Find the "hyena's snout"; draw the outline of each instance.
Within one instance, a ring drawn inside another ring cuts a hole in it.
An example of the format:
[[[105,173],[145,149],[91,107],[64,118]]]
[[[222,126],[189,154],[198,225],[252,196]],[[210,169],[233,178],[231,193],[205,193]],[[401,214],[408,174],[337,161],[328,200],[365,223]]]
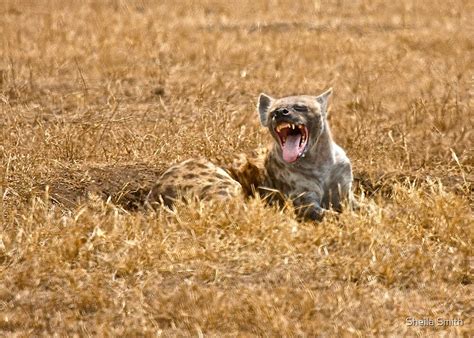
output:
[[[277,109],[274,113],[274,118],[277,119],[281,119],[290,115],[291,113],[289,109],[285,108],[279,108],[281,109]]]

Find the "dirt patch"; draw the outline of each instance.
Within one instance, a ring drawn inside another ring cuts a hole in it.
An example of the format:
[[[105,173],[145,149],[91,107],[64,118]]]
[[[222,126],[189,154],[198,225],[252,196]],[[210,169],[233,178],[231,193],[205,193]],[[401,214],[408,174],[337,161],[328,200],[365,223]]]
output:
[[[128,209],[133,209],[142,204],[147,194],[156,182],[163,171],[151,165],[141,164],[128,164],[130,165],[94,166],[86,166],[62,168],[61,170],[56,171],[54,177],[46,178],[37,188],[38,191],[43,191],[48,185],[50,197],[54,202],[58,203],[67,208],[73,208],[84,202],[92,194],[99,195],[102,199],[111,201],[117,205],[122,206]]]

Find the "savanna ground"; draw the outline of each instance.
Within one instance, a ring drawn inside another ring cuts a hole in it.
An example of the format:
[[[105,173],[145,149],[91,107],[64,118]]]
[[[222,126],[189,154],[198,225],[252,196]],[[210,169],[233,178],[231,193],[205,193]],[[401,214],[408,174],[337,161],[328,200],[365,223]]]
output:
[[[356,335],[406,335],[443,334],[469,336],[473,331],[473,93],[473,1],[247,1],[149,1],[5,1],[0,2],[0,158],[1,164],[0,335],[225,335],[229,336]],[[353,161],[360,211],[328,216],[322,223],[296,222],[289,206],[283,210],[265,206],[259,198],[225,204],[178,204],[175,210],[132,209],[137,189],[148,189],[167,165],[192,157],[205,156],[226,165],[236,154],[264,147],[270,140],[259,124],[255,108],[257,96],[262,91],[277,97],[292,94],[317,94],[334,86],[330,117],[333,133]],[[451,326],[409,327],[405,319],[459,319],[464,325]]]

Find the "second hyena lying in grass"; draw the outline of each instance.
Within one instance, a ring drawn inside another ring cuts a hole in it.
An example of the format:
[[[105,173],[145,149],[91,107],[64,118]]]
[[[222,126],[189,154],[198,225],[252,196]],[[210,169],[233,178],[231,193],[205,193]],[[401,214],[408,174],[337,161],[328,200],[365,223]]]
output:
[[[255,188],[264,194],[281,195],[292,200],[298,215],[303,218],[313,220],[321,220],[325,210],[332,208],[338,211],[342,211],[342,203],[345,199],[352,205],[352,196],[351,187],[353,178],[351,164],[344,151],[332,139],[327,120],[328,97],[333,93],[331,89],[318,96],[293,96],[276,99],[264,94],[260,95],[258,102],[258,112],[262,125],[268,129],[275,141],[263,162],[263,165],[259,173],[248,173],[230,170],[230,174],[223,169],[203,159],[185,161],[169,168],[161,177],[149,196],[150,201],[163,201],[169,206],[177,196],[192,195],[204,200],[215,199],[225,199],[249,192],[248,185],[252,183],[244,178],[251,176],[257,182]],[[256,167],[248,166],[243,168],[251,169]]]

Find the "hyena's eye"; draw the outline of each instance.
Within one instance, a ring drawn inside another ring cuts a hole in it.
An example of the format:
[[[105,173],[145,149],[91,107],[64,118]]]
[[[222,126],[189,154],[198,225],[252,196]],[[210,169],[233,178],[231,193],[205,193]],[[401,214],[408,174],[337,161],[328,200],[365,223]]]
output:
[[[294,105],[293,108],[295,111],[300,112],[306,112],[308,111],[308,107],[307,107],[303,105]]]

